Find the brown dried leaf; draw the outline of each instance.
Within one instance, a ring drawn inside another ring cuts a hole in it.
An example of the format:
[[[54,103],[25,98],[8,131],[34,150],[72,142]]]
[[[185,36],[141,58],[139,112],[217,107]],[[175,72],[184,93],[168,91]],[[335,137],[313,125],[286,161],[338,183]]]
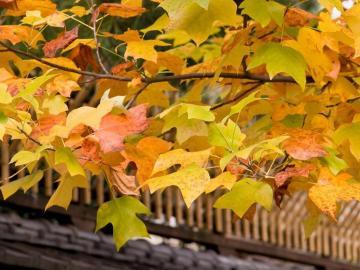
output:
[[[73,42],[78,36],[78,32],[79,26],[75,26],[72,30],[65,32],[61,34],[55,39],[48,42],[44,45],[43,49],[45,57],[55,57],[57,51],[65,48]]]
[[[124,171],[124,166],[122,165],[117,165],[119,166],[108,167],[104,169],[107,178],[111,186],[111,189],[118,193],[126,195],[138,195],[139,191],[137,190],[137,186],[135,178],[135,176],[129,175],[127,175]]]
[[[94,56],[93,52],[90,46],[82,44],[80,44],[74,48],[69,56],[70,59],[73,60],[76,65],[82,70],[87,70],[88,66],[92,66],[93,71],[98,72],[99,72],[100,68],[98,63]]]

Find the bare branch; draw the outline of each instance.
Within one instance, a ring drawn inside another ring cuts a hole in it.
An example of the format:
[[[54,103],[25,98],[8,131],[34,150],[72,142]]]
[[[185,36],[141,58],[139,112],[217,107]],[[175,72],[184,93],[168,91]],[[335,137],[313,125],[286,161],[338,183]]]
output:
[[[95,79],[107,79],[121,81],[125,81],[130,82],[134,78],[120,76],[109,74],[102,74],[70,68],[55,64],[34,55],[14,48],[1,41],[0,40],[0,45],[1,45],[11,51],[30,58],[35,60],[46,65],[65,71],[79,74],[81,75],[93,77]],[[258,81],[262,83],[271,82],[276,83],[280,82],[287,83],[297,83],[292,77],[279,75],[271,78],[267,75],[262,75],[247,73],[230,73],[224,72],[217,76],[222,78],[239,79],[244,79],[249,80]],[[207,72],[205,73],[192,73],[176,75],[157,76],[152,78],[142,78],[142,82],[149,84],[178,80],[201,79],[212,78],[218,75],[214,72]],[[307,83],[313,83],[314,81],[310,75],[306,79]]]
[[[102,60],[100,53],[100,49],[99,42],[97,38],[96,21],[97,23],[96,17],[93,21],[93,25],[92,26],[94,39],[96,46],[96,52],[97,58],[101,68],[102,69],[104,73],[109,74],[109,72],[105,66]],[[94,1],[92,0],[88,1],[90,2],[92,13],[96,12],[95,11],[94,6]]]
[[[146,84],[142,86],[129,101],[126,105],[125,108],[127,109],[131,107],[136,100],[139,95],[146,89],[149,84],[150,83],[144,83]]]

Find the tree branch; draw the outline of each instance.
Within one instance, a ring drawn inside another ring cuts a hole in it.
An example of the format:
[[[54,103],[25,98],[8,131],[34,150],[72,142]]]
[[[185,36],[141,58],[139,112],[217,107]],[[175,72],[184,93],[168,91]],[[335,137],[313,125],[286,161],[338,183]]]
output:
[[[102,69],[104,73],[109,74],[109,72],[105,66],[103,62],[101,57],[100,52],[99,42],[97,38],[96,21],[97,21],[96,18],[93,21],[92,29],[93,29],[94,40],[96,45],[96,52],[97,58],[101,68]],[[89,2],[91,6],[92,13],[96,12],[95,11],[94,6],[94,2],[95,1],[91,0]]]
[[[230,100],[226,101],[223,102],[218,104],[211,107],[210,110],[215,110],[219,108],[228,104],[230,104],[237,101],[238,100],[243,98],[243,97],[259,87],[264,83],[262,82],[259,83],[253,86],[245,91],[241,93],[237,96]]]
[[[25,56],[44,64],[48,66],[62,70],[68,72],[70,72],[86,76],[92,77],[95,79],[105,79],[130,82],[134,78],[120,76],[109,74],[101,74],[93,72],[85,71],[80,70],[62,66],[57,64],[52,63],[39,57],[21,50],[15,49],[0,40],[0,45],[15,53]],[[292,77],[279,75],[274,77],[275,78],[270,79],[268,75],[262,75],[247,73],[233,73],[223,72],[218,76],[222,78],[239,79],[244,79],[249,80],[258,81],[262,83],[270,82],[287,83],[297,83]],[[218,75],[214,72],[207,72],[203,73],[192,73],[176,75],[161,76],[157,76],[152,78],[142,78],[142,82],[149,84],[178,80],[199,79],[212,78]],[[308,84],[309,83],[313,83],[314,81],[311,76],[307,76],[306,80]]]
[[[150,83],[144,83],[146,84],[142,86],[129,101],[126,105],[125,108],[127,109],[131,107],[136,100],[139,95],[146,89],[149,84]]]

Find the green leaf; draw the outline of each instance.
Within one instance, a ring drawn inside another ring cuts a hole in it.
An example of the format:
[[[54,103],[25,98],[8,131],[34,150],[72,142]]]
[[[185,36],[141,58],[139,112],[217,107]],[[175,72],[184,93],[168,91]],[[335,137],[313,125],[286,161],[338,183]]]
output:
[[[252,69],[264,64],[266,65],[266,69],[271,79],[280,73],[286,73],[293,77],[296,82],[304,89],[306,81],[306,63],[304,57],[297,51],[293,49],[274,42],[270,42],[257,49],[249,64],[248,69]]]
[[[166,10],[170,19],[169,26],[168,25],[169,30],[183,30],[187,32],[196,43],[198,45],[205,41],[214,29],[213,25],[215,21],[219,21],[229,25],[236,24],[236,12],[237,8],[235,2],[231,0],[166,0],[159,5]]]
[[[209,125],[209,143],[214,146],[218,146],[223,147],[231,152],[232,151],[237,151],[242,143],[246,136],[241,132],[240,127],[235,123],[230,118],[226,125],[222,123],[213,123]]]
[[[8,117],[2,112],[0,110],[0,140],[3,140],[3,138],[5,134],[5,125],[6,125],[8,121]]]
[[[210,110],[211,107],[209,106],[204,106],[192,104],[182,104],[182,106],[180,107],[178,112],[179,116],[180,116],[187,113],[188,117],[188,119],[196,119],[206,121],[213,121],[215,120],[215,116],[214,115]]]
[[[79,175],[85,176],[85,174],[84,170],[72,152],[70,148],[64,147],[56,149],[55,154],[55,165],[58,165],[64,163],[66,166],[70,175],[72,176]]]
[[[360,160],[360,135],[359,137],[360,131],[360,122],[357,122],[349,124],[345,124],[339,127],[335,132],[333,136],[333,139],[335,143],[339,145],[340,144],[348,140],[350,144],[350,151],[357,160]]]
[[[288,114],[290,115],[286,115],[286,117],[280,122],[283,124],[287,127],[292,128],[300,128],[302,127],[304,122],[304,117],[306,116],[299,114]]]
[[[67,209],[70,204],[72,199],[73,189],[76,188],[87,188],[89,187],[89,183],[87,179],[83,176],[80,175],[72,176],[67,173],[66,174],[62,176],[59,180],[60,183],[55,192],[51,197],[45,207],[45,210],[53,206],[58,206]]]
[[[321,158],[321,160],[325,162],[329,168],[331,172],[335,175],[336,175],[341,171],[349,167],[348,166],[346,162],[346,161],[336,156],[339,154],[335,149],[330,148],[326,148],[326,151],[330,154],[326,156]]]
[[[185,115],[187,115],[187,119],[194,119],[206,121],[212,121],[216,120],[214,114],[210,111],[211,107],[211,106],[198,105],[194,104],[183,103],[176,105],[175,105],[164,111],[160,114],[160,118],[163,118],[169,115],[173,114],[177,114],[178,117]]]
[[[241,112],[246,106],[253,102],[257,100],[261,100],[263,98],[259,98],[255,97],[258,92],[254,92],[242,99],[235,105],[231,107],[230,112],[222,121],[223,123],[232,116],[236,114]]]
[[[253,1],[255,0],[246,0],[241,3],[240,8],[244,9],[241,13],[246,14],[256,21],[260,23],[262,27],[267,26],[272,20],[276,22],[280,27],[283,23],[284,15],[286,7],[274,1],[259,0]]]
[[[236,183],[230,191],[222,196],[215,202],[214,207],[219,208],[230,209],[234,211],[237,216],[242,217],[251,206],[255,203],[259,204],[269,211],[271,210],[272,206],[273,195],[273,191],[269,184],[259,181],[254,180],[249,178],[245,178]]]
[[[145,224],[137,217],[137,214],[144,214],[149,215],[151,213],[148,208],[136,199],[131,197],[125,196],[126,197],[117,198],[112,200],[108,202],[103,203],[98,210],[97,215],[96,227],[96,231],[111,223],[113,227],[113,235],[116,245],[117,251],[122,246],[129,240],[134,237],[149,237]]]
[[[195,164],[192,164],[174,173],[163,176],[152,178],[146,181],[146,183],[149,187],[151,193],[164,188],[171,186],[177,186],[180,190],[184,199],[186,205],[189,208],[194,200],[201,195],[204,191],[206,185],[210,180],[209,174],[206,169],[202,168]]]
[[[20,189],[21,189],[25,192],[27,192],[30,188],[36,184],[42,179],[43,175],[43,171],[39,170],[34,173],[26,176],[22,178],[11,182],[6,184],[5,185],[0,187],[1,192],[4,199],[5,200],[9,197],[15,193]]]
[[[20,91],[16,97],[20,97],[28,102],[32,105],[36,112],[40,112],[39,109],[39,104],[37,100],[35,99],[34,95],[39,88],[45,83],[54,77],[58,75],[57,74],[54,74],[50,75],[43,75],[33,80],[26,86],[24,90]]]

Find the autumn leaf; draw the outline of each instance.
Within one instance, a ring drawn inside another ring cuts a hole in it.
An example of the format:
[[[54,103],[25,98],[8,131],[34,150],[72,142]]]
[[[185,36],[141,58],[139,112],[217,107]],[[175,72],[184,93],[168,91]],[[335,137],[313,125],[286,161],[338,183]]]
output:
[[[138,186],[136,182],[135,176],[126,174],[124,164],[119,164],[121,165],[113,166],[109,166],[103,167],[103,169],[110,185],[111,190],[116,192],[117,193],[127,195],[139,195],[139,191],[137,190]]]
[[[144,104],[131,108],[126,114],[122,115],[115,115],[109,114],[103,117],[98,128],[95,129],[94,135],[98,138],[101,149],[104,153],[115,151],[119,151],[123,150],[124,146],[123,141],[126,136],[135,134],[143,132],[148,126],[149,122],[146,116],[147,108],[148,107]]]
[[[360,160],[360,144],[358,135],[360,131],[360,122],[356,122],[349,124],[345,124],[339,127],[335,132],[333,136],[335,143],[340,144],[344,142],[345,141],[349,141],[350,145],[350,150],[351,152],[357,160]]]
[[[282,5],[274,1],[259,0],[255,1],[249,0],[244,0],[239,7],[243,9],[242,13],[248,15],[256,21],[260,23],[263,27],[269,24],[273,19],[277,24],[281,26],[283,22],[283,19],[285,11],[285,6]]]
[[[69,58],[74,61],[75,64],[82,70],[87,70],[87,66],[91,66],[94,71],[98,72],[100,69],[99,64],[98,64],[96,59],[95,58],[91,47],[87,45],[81,44],[80,44],[74,48],[71,52]]]
[[[285,184],[285,182],[289,179],[293,177],[300,177],[298,176],[304,177],[308,177],[311,171],[312,172],[315,168],[316,167],[310,164],[308,164],[302,167],[289,167],[285,169],[286,170],[280,172],[275,175],[275,183],[277,187],[280,187]]]
[[[79,27],[74,27],[72,30],[65,32],[57,37],[57,38],[46,43],[43,48],[44,54],[47,57],[55,57],[56,53],[60,50],[65,48],[70,44],[78,37],[78,33]]]
[[[90,127],[94,129],[98,129],[100,125],[102,118],[106,115],[112,110],[113,106],[113,102],[109,100],[100,103],[97,108],[86,106],[81,107],[71,111],[68,115],[66,122],[66,126],[68,133],[75,128],[80,125],[85,125]]]
[[[309,24],[311,20],[319,19],[319,17],[314,14],[311,13],[302,9],[294,7],[295,8],[290,8],[286,11],[284,20],[286,24],[293,27],[300,26],[305,26]]]
[[[52,128],[58,125],[64,125],[66,120],[66,115],[64,114],[61,114],[57,115],[50,115],[39,118],[36,125],[33,129],[31,135],[30,133],[30,138],[37,139],[42,136],[47,136],[51,133]]]
[[[218,188],[222,186],[224,186],[226,189],[231,190],[237,179],[237,177],[231,173],[229,172],[224,172],[216,177],[216,178],[210,180],[210,182],[208,182],[205,188],[205,192],[207,193],[211,193],[212,192]]]
[[[280,73],[286,73],[293,77],[296,82],[304,89],[305,88],[306,78],[305,73],[306,67],[306,63],[303,57],[300,53],[295,50],[291,48],[277,43],[269,42],[259,48],[256,52],[248,65],[248,69],[252,69],[261,65],[264,64],[266,65],[266,69],[271,79]]]
[[[211,153],[212,149],[203,150],[203,151],[192,152],[188,152],[182,149],[177,149],[170,151],[163,154],[160,154],[155,163],[152,173],[152,175],[165,170],[175,165],[181,165],[182,167],[186,167],[192,164],[195,164],[201,167],[205,166]]]
[[[111,223],[113,227],[113,235],[117,250],[122,246],[130,239],[134,237],[149,237],[145,225],[137,216],[137,214],[141,214],[150,215],[150,210],[137,200],[131,197],[120,197],[107,202],[103,203],[98,210],[97,214],[96,223],[96,232],[110,223]]]
[[[126,145],[124,150],[123,155],[127,160],[135,162],[137,169],[136,175],[137,181],[141,184],[145,182],[151,175],[156,161],[159,155],[170,150],[172,146],[172,144],[163,140],[159,138],[153,137],[145,137],[138,142],[135,147],[131,145]]]
[[[360,183],[352,178],[352,176],[347,173],[341,173],[335,176],[326,168],[322,168],[322,169],[318,178],[318,182],[309,190],[309,197],[314,204],[323,212],[333,219],[333,220],[337,220],[338,207],[336,203],[343,201],[345,202],[353,200],[360,200]]]
[[[222,123],[213,123],[209,125],[209,133],[208,137],[209,139],[209,143],[214,146],[219,146],[229,150],[230,151],[237,151],[242,143],[246,136],[246,135],[242,133],[239,127],[229,118],[226,125]]]
[[[164,188],[171,186],[177,186],[180,190],[184,199],[186,205],[189,208],[194,200],[201,195],[204,191],[207,184],[210,180],[209,174],[206,169],[202,168],[195,163],[190,163],[190,165],[186,166],[174,173],[163,176],[151,178],[144,183],[149,187],[151,193]]]
[[[54,3],[50,0],[18,0],[16,1],[17,5],[17,8],[13,10],[7,10],[6,13],[7,16],[21,16],[26,14],[26,11],[31,10],[36,10],[40,11],[42,16],[48,16],[55,12],[56,12],[56,4]]]
[[[70,176],[74,176],[79,175],[85,176],[85,173],[79,162],[75,157],[73,153],[70,148],[64,147],[56,149],[55,154],[55,165],[64,164],[66,165],[68,171]]]
[[[40,41],[44,39],[41,33],[35,29],[31,29],[31,28],[27,26],[17,25],[0,25],[0,40],[8,40],[14,45],[15,45],[21,42],[25,42],[31,46],[34,47],[36,46],[38,41]]]
[[[13,10],[17,8],[17,0],[1,0],[0,3],[0,7],[8,9],[12,9]]]
[[[14,194],[20,189],[21,189],[25,192],[26,192],[33,186],[39,182],[43,177],[43,171],[39,170],[37,170],[37,171],[31,174],[6,184],[0,187],[0,189],[2,193],[3,199],[5,200],[9,197]]]
[[[203,1],[181,0],[164,0],[160,6],[166,10],[170,19],[168,28],[172,30],[183,30],[187,32],[198,45],[199,45],[206,40],[213,30],[213,25],[215,21],[220,21],[227,24],[231,24],[235,23],[236,17],[236,4],[231,0],[215,0]]]
[[[51,207],[56,206],[63,207],[61,208],[67,209],[71,203],[73,191],[74,188],[88,188],[89,186],[88,180],[83,176],[81,175],[71,176],[70,174],[66,173],[65,175],[61,176],[59,180],[59,184],[53,195],[51,197],[45,207],[45,211],[46,210]]]
[[[128,18],[132,17],[137,16],[145,12],[145,8],[140,7],[136,7],[124,4],[112,3],[102,3],[98,8],[101,13],[105,13],[111,16],[115,16],[124,18]]]
[[[245,178],[236,183],[232,188],[231,191],[218,198],[214,205],[215,208],[222,208],[229,209],[233,210],[238,217],[243,217],[249,208],[255,203],[257,203],[264,207],[266,210],[270,211],[272,206],[273,192],[271,187],[266,183],[248,178]]]
[[[283,146],[287,153],[292,157],[299,160],[308,160],[312,158],[319,157],[323,157],[327,155],[326,151],[322,145],[324,141],[321,134],[310,130],[300,129],[295,129],[289,133],[291,137],[284,142]]]

